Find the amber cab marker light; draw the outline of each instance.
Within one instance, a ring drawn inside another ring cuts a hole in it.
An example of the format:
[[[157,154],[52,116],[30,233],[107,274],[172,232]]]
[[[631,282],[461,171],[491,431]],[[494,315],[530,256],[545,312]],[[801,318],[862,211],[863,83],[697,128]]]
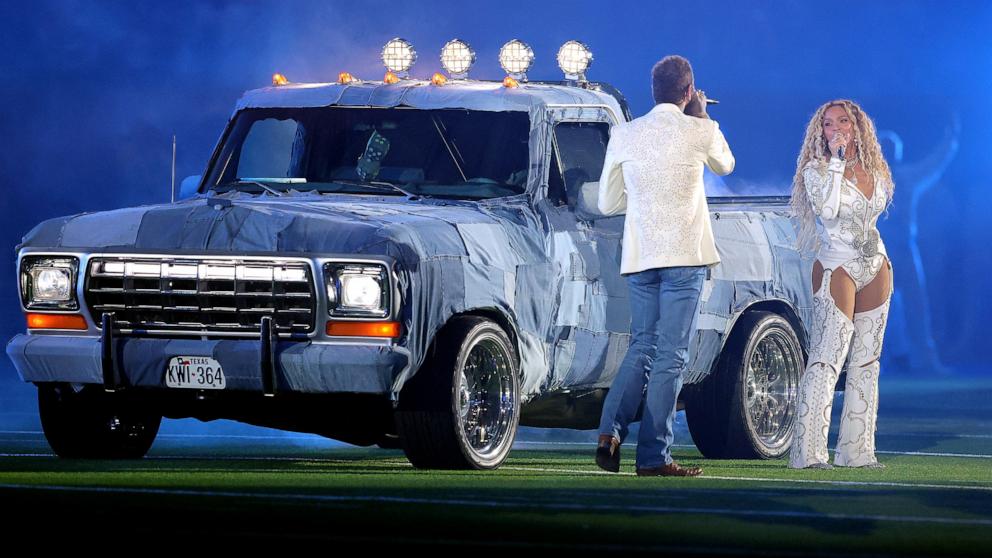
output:
[[[341,84],[349,84],[357,81],[350,73],[346,72],[341,72],[338,77],[338,82]]]
[[[386,337],[391,338],[398,338],[400,335],[400,322],[340,322],[329,321],[326,325],[326,334],[332,336]]]
[[[393,71],[388,71],[385,75],[383,81],[387,84],[394,84],[399,83],[400,79]]]
[[[434,73],[431,79],[431,83],[436,86],[441,86],[447,83],[447,78],[443,74],[439,73]]]
[[[509,76],[506,76],[503,81],[503,86],[509,88],[515,88],[519,85],[517,80]]]
[[[27,325],[29,329],[51,329],[74,330],[84,330],[88,329],[85,319],[82,315],[76,314],[54,314],[26,313]]]
[[[273,86],[281,86],[286,85],[290,82],[284,75],[279,73],[275,73],[272,77],[272,82]]]

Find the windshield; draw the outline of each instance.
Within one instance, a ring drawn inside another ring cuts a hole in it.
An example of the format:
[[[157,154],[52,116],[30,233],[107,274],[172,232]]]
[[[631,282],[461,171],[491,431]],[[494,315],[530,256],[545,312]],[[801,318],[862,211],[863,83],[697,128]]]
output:
[[[234,190],[277,193],[287,190],[366,194],[373,192],[394,195],[419,195],[448,198],[481,199],[516,195],[524,192],[527,177],[529,121],[526,113],[458,110],[419,110],[403,108],[368,108],[325,107],[321,108],[251,109],[239,112],[208,175],[207,188],[219,192]]]

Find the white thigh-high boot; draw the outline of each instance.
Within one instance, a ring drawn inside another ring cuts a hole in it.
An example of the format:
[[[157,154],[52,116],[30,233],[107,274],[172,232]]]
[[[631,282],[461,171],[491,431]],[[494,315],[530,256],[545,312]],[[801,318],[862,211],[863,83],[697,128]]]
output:
[[[846,360],[854,327],[852,322],[836,305],[830,293],[830,278],[833,270],[826,269],[820,287],[813,297],[813,321],[810,328],[810,342],[808,363],[800,383],[798,399],[798,412],[795,435],[791,446],[789,468],[830,468],[828,461],[827,440],[832,406],[836,383],[842,367]]]
[[[834,458],[834,465],[852,467],[882,467],[875,457],[875,439],[878,397],[879,362],[891,295],[880,307],[863,312],[856,312],[853,319],[855,330],[848,365],[843,408],[837,445]]]

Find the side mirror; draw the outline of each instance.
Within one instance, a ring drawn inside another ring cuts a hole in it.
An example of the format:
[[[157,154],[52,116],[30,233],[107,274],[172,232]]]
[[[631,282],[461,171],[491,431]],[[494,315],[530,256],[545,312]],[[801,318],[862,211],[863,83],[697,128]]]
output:
[[[600,212],[598,208],[598,199],[599,181],[594,182],[586,182],[581,185],[578,193],[578,197],[575,210],[579,217],[586,220],[594,220],[615,215],[606,215]],[[624,212],[617,215],[625,214],[625,210]]]
[[[202,175],[193,175],[187,177],[182,180],[178,197],[180,200],[192,197],[197,194],[197,190],[202,179]]]

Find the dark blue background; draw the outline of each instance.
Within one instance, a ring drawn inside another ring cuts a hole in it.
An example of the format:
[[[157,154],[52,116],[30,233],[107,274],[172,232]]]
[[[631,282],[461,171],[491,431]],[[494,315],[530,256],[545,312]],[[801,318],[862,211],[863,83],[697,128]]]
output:
[[[990,373],[985,318],[992,309],[986,291],[991,270],[988,184],[990,172],[992,64],[992,1],[876,1],[835,4],[803,1],[670,3],[512,2],[494,4],[295,1],[267,2],[84,2],[66,1],[3,3],[0,9],[4,30],[0,37],[0,124],[3,201],[0,246],[0,338],[6,339],[24,328],[16,300],[13,246],[41,218],[161,201],[169,198],[171,137],[178,136],[177,179],[200,172],[242,91],[266,85],[277,70],[295,81],[329,81],[345,70],[365,79],[382,79],[379,51],[386,40],[399,35],[412,41],[421,56],[412,73],[421,79],[440,69],[437,52],[454,36],[469,42],[479,54],[473,78],[502,79],[496,53],[505,41],[517,37],[531,44],[537,55],[531,79],[561,79],[553,57],[561,43],[572,38],[588,43],[596,55],[589,79],[611,82],[625,93],[636,116],[651,109],[649,70],[664,54],[681,53],[694,63],[697,85],[723,102],[710,113],[719,121],[737,157],[737,170],[726,181],[735,190],[788,192],[805,125],[814,108],[829,99],[843,96],[860,102],[881,129],[896,131],[905,142],[905,162],[919,161],[937,149],[957,118],[960,149],[936,185],[920,198],[919,249],[927,274],[934,337],[944,360],[960,372]],[[894,314],[887,340],[889,351],[909,350],[899,322],[920,317]],[[887,243],[906,233],[906,223],[880,222]],[[895,204],[909,203],[910,184],[896,182]],[[910,264],[893,258],[897,278]],[[9,381],[12,370],[5,362],[0,372]]]

